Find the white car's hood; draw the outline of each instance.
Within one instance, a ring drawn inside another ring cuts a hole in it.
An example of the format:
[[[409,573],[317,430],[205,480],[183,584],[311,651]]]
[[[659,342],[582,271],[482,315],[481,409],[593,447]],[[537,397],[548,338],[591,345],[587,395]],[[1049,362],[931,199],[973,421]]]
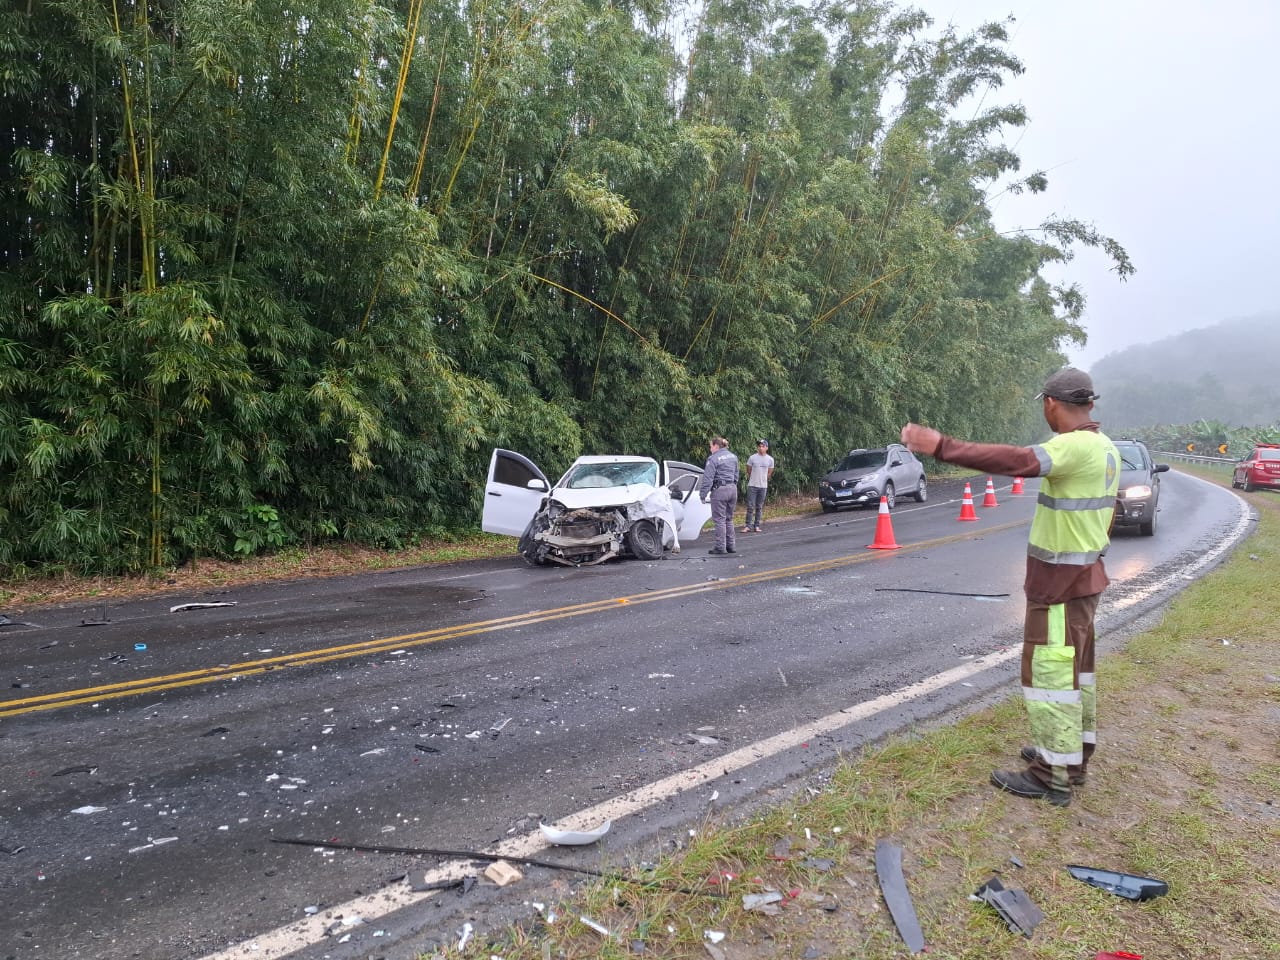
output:
[[[570,489],[564,487],[553,490],[550,494],[550,499],[557,501],[567,509],[595,508],[621,506],[643,501],[657,490],[653,485],[641,483],[610,487]]]

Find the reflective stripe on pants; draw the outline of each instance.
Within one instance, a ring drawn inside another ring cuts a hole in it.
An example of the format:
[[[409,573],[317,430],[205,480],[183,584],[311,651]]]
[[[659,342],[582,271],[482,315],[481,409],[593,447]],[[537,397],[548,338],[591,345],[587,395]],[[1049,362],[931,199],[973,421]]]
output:
[[[1099,598],[1097,594],[1052,605],[1027,601],[1021,679],[1037,758],[1028,766],[1028,773],[1057,790],[1070,790],[1069,776],[1082,775],[1096,744],[1096,682],[1094,676],[1094,620]]]

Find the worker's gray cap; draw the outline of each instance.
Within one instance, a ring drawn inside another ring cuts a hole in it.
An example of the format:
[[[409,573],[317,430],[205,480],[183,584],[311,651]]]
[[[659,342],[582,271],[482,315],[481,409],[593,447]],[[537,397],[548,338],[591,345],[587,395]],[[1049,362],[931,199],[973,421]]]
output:
[[[1050,376],[1035,399],[1048,397],[1069,403],[1082,405],[1100,398],[1094,391],[1092,381],[1088,374],[1075,368],[1065,368]]]

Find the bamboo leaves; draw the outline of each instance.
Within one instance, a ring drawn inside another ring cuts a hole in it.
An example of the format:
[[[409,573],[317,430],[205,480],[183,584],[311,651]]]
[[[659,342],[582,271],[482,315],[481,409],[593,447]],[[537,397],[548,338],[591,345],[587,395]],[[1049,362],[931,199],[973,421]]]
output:
[[[230,557],[325,535],[394,544],[423,531],[474,524],[488,447],[524,448],[554,468],[587,449],[698,456],[708,433],[785,436],[789,484],[800,484],[839,448],[882,441],[906,415],[996,436],[1023,428],[1021,416],[984,410],[980,389],[1016,396],[1057,362],[1059,344],[1081,335],[1082,292],[1042,281],[1039,270],[1081,244],[1100,248],[1125,276],[1133,267],[1116,241],[1075,220],[1045,224],[1040,238],[998,236],[990,226],[989,190],[1045,189],[1042,173],[1011,181],[1020,160],[999,138],[1026,120],[1019,107],[957,111],[954,106],[1021,69],[1000,26],[927,38],[925,16],[879,3],[755,6],[712,0],[692,20],[662,3],[618,7],[574,0],[487,0],[461,5],[422,0],[265,0],[245,5],[216,0],[53,0],[0,14],[0,102],[11,121],[0,135],[0,164],[17,188],[0,193],[0,461],[8,480],[0,506],[0,571],[49,562],[96,570],[154,567],[208,552]]]

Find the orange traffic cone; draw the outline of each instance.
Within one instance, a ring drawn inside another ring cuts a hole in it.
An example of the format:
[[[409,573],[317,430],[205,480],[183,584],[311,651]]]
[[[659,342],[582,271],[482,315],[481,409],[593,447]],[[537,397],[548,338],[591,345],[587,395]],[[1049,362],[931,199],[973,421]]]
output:
[[[1013,495],[1020,495],[1024,494],[1023,477],[1015,477],[1013,483],[1010,493]]]
[[[899,545],[895,541],[888,504],[887,497],[881,496],[874,538],[874,542],[867,546],[871,549],[898,549]]]
[[[996,497],[995,490],[992,477],[988,477],[985,492],[984,499],[982,503],[982,507],[994,507],[999,506]]]
[[[967,481],[964,487],[961,512],[957,519],[960,521],[976,521],[979,519],[975,511],[970,485]]]

